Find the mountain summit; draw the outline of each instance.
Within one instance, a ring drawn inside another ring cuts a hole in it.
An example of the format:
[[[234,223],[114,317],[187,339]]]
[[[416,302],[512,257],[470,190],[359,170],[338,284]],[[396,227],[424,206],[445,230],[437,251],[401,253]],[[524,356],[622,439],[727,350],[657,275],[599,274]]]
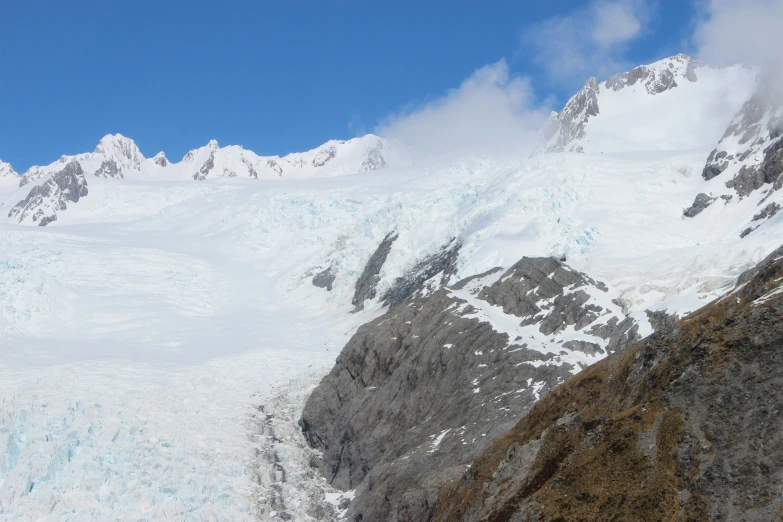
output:
[[[683,54],[674,56],[615,75],[600,83],[594,78],[590,78],[581,90],[570,99],[559,113],[552,113],[541,133],[533,155],[556,152],[610,153],[617,152],[686,149],[713,145],[721,135],[716,129],[723,128],[752,92],[756,71],[740,66],[719,68],[710,66]]]

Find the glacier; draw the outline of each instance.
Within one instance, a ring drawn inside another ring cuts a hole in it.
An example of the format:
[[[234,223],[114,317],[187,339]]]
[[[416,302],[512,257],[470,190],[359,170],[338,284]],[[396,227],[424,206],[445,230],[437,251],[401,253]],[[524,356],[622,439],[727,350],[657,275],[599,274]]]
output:
[[[378,297],[421,259],[458,237],[462,244],[452,281],[515,263],[521,256],[555,256],[607,285],[616,307],[638,322],[642,336],[653,331],[646,311],[691,312],[729,289],[740,273],[779,246],[783,231],[783,213],[753,221],[764,205],[783,202],[780,192],[759,190],[730,198],[723,177],[703,178],[704,163],[752,90],[754,71],[739,67],[721,69],[698,67],[698,82],[681,82],[674,88],[653,94],[642,88],[602,89],[598,115],[589,119],[577,148],[502,159],[470,155],[411,161],[402,145],[371,136],[327,144],[307,153],[265,158],[237,146],[220,147],[214,141],[173,163],[162,154],[146,159],[128,137],[109,135],[92,151],[18,174],[0,162],[0,500],[0,520],[99,520],[114,519],[241,520],[274,519],[281,505],[298,521],[337,517],[347,495],[329,488],[309,465],[314,456],[296,427],[297,409],[357,328],[385,311],[379,297],[365,301],[363,310],[351,314],[356,281],[377,245],[392,231],[398,235],[378,275]],[[82,167],[89,191],[43,227],[10,211],[36,187],[42,186],[73,160]],[[699,194],[712,194],[716,201],[691,218],[682,214]],[[510,318],[489,308],[481,313],[502,332]],[[330,290],[312,285],[313,276],[328,268],[334,276]],[[677,108],[698,102],[712,111],[708,119]],[[618,138],[625,120],[637,126]],[[655,117],[661,107],[670,107],[667,118]],[[669,128],[681,129],[686,137],[665,132]],[[750,222],[756,229],[742,238]]]

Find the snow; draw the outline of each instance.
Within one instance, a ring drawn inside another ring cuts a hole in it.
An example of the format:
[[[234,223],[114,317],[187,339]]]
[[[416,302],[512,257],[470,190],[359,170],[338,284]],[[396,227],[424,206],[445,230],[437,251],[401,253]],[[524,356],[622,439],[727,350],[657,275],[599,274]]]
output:
[[[640,104],[630,123],[622,115],[632,104],[632,88],[613,92],[586,130],[596,153],[543,155],[502,161],[486,157],[411,163],[379,137],[329,143],[311,152],[279,158],[282,175],[249,150],[208,144],[180,162],[163,167],[142,156],[126,137],[106,137],[95,152],[76,156],[85,170],[90,194],[58,214],[58,220],[43,228],[21,225],[6,218],[10,208],[69,159],[31,169],[27,185],[0,182],[0,470],[0,520],[101,520],[110,519],[247,520],[271,517],[277,500],[303,521],[315,496],[340,505],[340,498],[306,470],[309,454],[295,424],[307,391],[329,367],[357,326],[385,312],[380,302],[369,302],[363,313],[350,314],[354,285],[370,256],[388,231],[400,233],[379,275],[378,296],[420,260],[458,237],[462,242],[455,281],[498,267],[509,267],[523,256],[565,256],[570,266],[609,286],[609,293],[590,293],[602,308],[629,313],[649,333],[645,309],[684,314],[729,290],[739,274],[778,247],[783,236],[783,213],[774,216],[742,240],[739,235],[759,209],[763,190],[725,203],[720,199],[692,220],[681,216],[696,194],[718,190],[698,175],[714,143],[702,143],[707,127],[695,129],[658,116],[661,112],[705,115],[706,105],[686,108],[696,98],[709,101],[710,72],[699,70],[700,82],[655,95],[655,104]],[[502,277],[501,269],[452,293],[475,307],[477,317],[490,321],[495,329],[543,351],[551,340],[475,297],[476,289]],[[123,169],[124,179],[99,178],[92,175],[106,158],[114,158]],[[316,269],[331,266],[336,277],[331,293],[310,284]],[[365,169],[369,151],[381,142],[385,168]],[[555,355],[576,368],[599,358],[572,353]],[[201,182],[193,179],[214,151],[213,167]],[[588,340],[571,328],[554,336],[559,340]],[[259,434],[271,426],[284,436],[278,443]],[[257,451],[275,453],[282,463],[260,460]],[[265,424],[257,412],[261,404],[275,420]],[[730,119],[736,108],[724,107],[714,117]],[[529,383],[528,388],[538,397],[543,383]],[[781,195],[773,192],[764,203],[781,202]],[[745,77],[737,72],[738,98]]]
[[[778,246],[781,222],[778,215],[742,241],[738,233],[758,210],[754,196],[730,204],[716,203],[694,219],[685,221],[680,214],[706,182],[695,176],[708,151],[653,155],[548,155],[513,163],[479,158],[448,165],[421,165],[306,180],[211,180],[89,179],[90,193],[45,228],[0,223],[0,345],[3,423],[0,498],[4,518],[103,519],[109,516],[158,518],[186,511],[193,520],[226,517],[233,520],[249,519],[257,508],[250,501],[248,418],[258,395],[306,370],[326,371],[355,327],[384,311],[375,302],[362,314],[349,314],[353,286],[367,259],[387,232],[396,229],[400,234],[380,274],[379,294],[427,252],[435,252],[455,236],[464,240],[456,279],[513,263],[524,255],[566,255],[570,266],[606,283],[638,319],[646,309],[693,310],[729,287],[740,272]],[[475,300],[470,285],[458,294],[512,339],[530,334]],[[337,278],[331,292],[310,285],[314,267],[332,266]],[[26,189],[15,189],[2,196],[8,207]],[[557,338],[582,335],[568,330]]]

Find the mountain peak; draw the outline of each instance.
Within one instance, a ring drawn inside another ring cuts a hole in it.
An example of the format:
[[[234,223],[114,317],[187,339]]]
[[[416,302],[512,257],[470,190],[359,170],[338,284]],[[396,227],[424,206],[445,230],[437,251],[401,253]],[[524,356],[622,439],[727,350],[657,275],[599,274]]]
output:
[[[119,134],[107,134],[99,141],[94,153],[108,156],[110,160],[119,162],[120,164],[135,170],[139,170],[144,157],[135,142],[131,139]]]
[[[560,112],[550,118],[542,129],[533,155],[554,152],[587,152],[591,153],[686,149],[713,145],[720,135],[714,135],[715,128],[723,128],[751,92],[755,73],[739,65],[721,68],[712,67],[685,54],[679,54],[617,74],[600,83],[592,78],[568,101]]]
[[[0,179],[14,177],[18,177],[18,175],[12,167],[11,164],[0,160]]]
[[[662,59],[651,64],[638,66],[630,71],[617,74],[609,78],[605,83],[606,87],[615,91],[638,84],[643,84],[648,94],[655,95],[678,87],[677,81],[697,82],[698,78],[695,69],[706,65],[685,54],[677,54],[677,55]]]

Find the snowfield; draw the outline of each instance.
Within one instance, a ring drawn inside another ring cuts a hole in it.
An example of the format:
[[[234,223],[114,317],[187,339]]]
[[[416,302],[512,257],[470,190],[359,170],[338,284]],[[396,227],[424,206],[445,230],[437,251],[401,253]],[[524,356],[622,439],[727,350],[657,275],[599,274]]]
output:
[[[456,237],[463,239],[458,278],[512,263],[524,255],[564,255],[571,266],[609,284],[640,323],[646,325],[645,310],[665,309],[680,313],[695,309],[728,287],[742,270],[779,245],[780,220],[777,215],[745,239],[738,234],[759,208],[753,198],[711,206],[694,219],[682,218],[682,211],[706,183],[698,174],[708,150],[643,155],[545,155],[514,164],[478,159],[447,166],[427,165],[303,181],[269,180],[145,181],[89,180],[91,193],[47,228],[4,224],[0,230],[0,321],[2,367],[0,513],[5,519],[96,520],[117,519],[240,520],[272,515],[274,495],[258,492],[256,475],[275,476],[275,464],[254,472],[255,411],[277,386],[304,372],[324,373],[356,327],[382,311],[374,304],[358,315],[349,314],[353,285],[369,255],[390,229],[401,233],[381,273],[381,290],[421,258]],[[311,285],[312,274],[330,265],[337,276],[331,293]],[[308,468],[302,460],[288,464],[288,475]],[[310,498],[325,495],[323,484],[310,491]],[[295,414],[286,428],[296,439]],[[289,499],[288,513],[298,504]]]
[[[171,165],[162,155],[146,160],[128,138],[108,135],[94,152],[79,156],[90,193],[66,205],[46,227],[31,226],[33,218],[11,219],[8,212],[66,162],[28,170],[24,186],[5,163],[0,169],[0,520],[275,520],[283,511],[298,520],[331,520],[347,497],[327,487],[311,466],[314,458],[295,425],[306,397],[357,327],[384,312],[378,301],[365,303],[364,312],[349,314],[356,281],[374,250],[390,231],[399,234],[379,274],[378,297],[417,262],[458,238],[462,244],[453,282],[498,266],[508,267],[524,256],[555,256],[608,286],[617,306],[639,323],[642,336],[652,332],[646,310],[682,314],[696,309],[727,290],[741,272],[781,245],[783,213],[757,219],[760,209],[783,200],[781,193],[758,189],[742,199],[725,187],[724,176],[705,181],[700,173],[725,128],[712,128],[713,121],[730,121],[740,102],[735,99],[693,134],[699,143],[671,144],[667,127],[679,128],[675,111],[618,138],[618,122],[639,106],[642,120],[653,105],[634,102],[632,94],[648,96],[641,88],[610,93],[601,100],[604,117],[586,125],[593,154],[560,153],[501,160],[483,157],[436,159],[414,163],[378,137],[327,144],[303,155],[263,158],[241,148],[207,145]],[[690,96],[718,93],[747,72],[733,69],[725,74],[711,70],[702,73],[713,84],[656,94],[658,104],[669,96],[686,105]],[[501,310],[477,311],[501,332],[517,328]],[[712,194],[716,201],[693,218],[682,216],[698,193]],[[312,285],[312,276],[330,267],[335,278],[331,292]]]

